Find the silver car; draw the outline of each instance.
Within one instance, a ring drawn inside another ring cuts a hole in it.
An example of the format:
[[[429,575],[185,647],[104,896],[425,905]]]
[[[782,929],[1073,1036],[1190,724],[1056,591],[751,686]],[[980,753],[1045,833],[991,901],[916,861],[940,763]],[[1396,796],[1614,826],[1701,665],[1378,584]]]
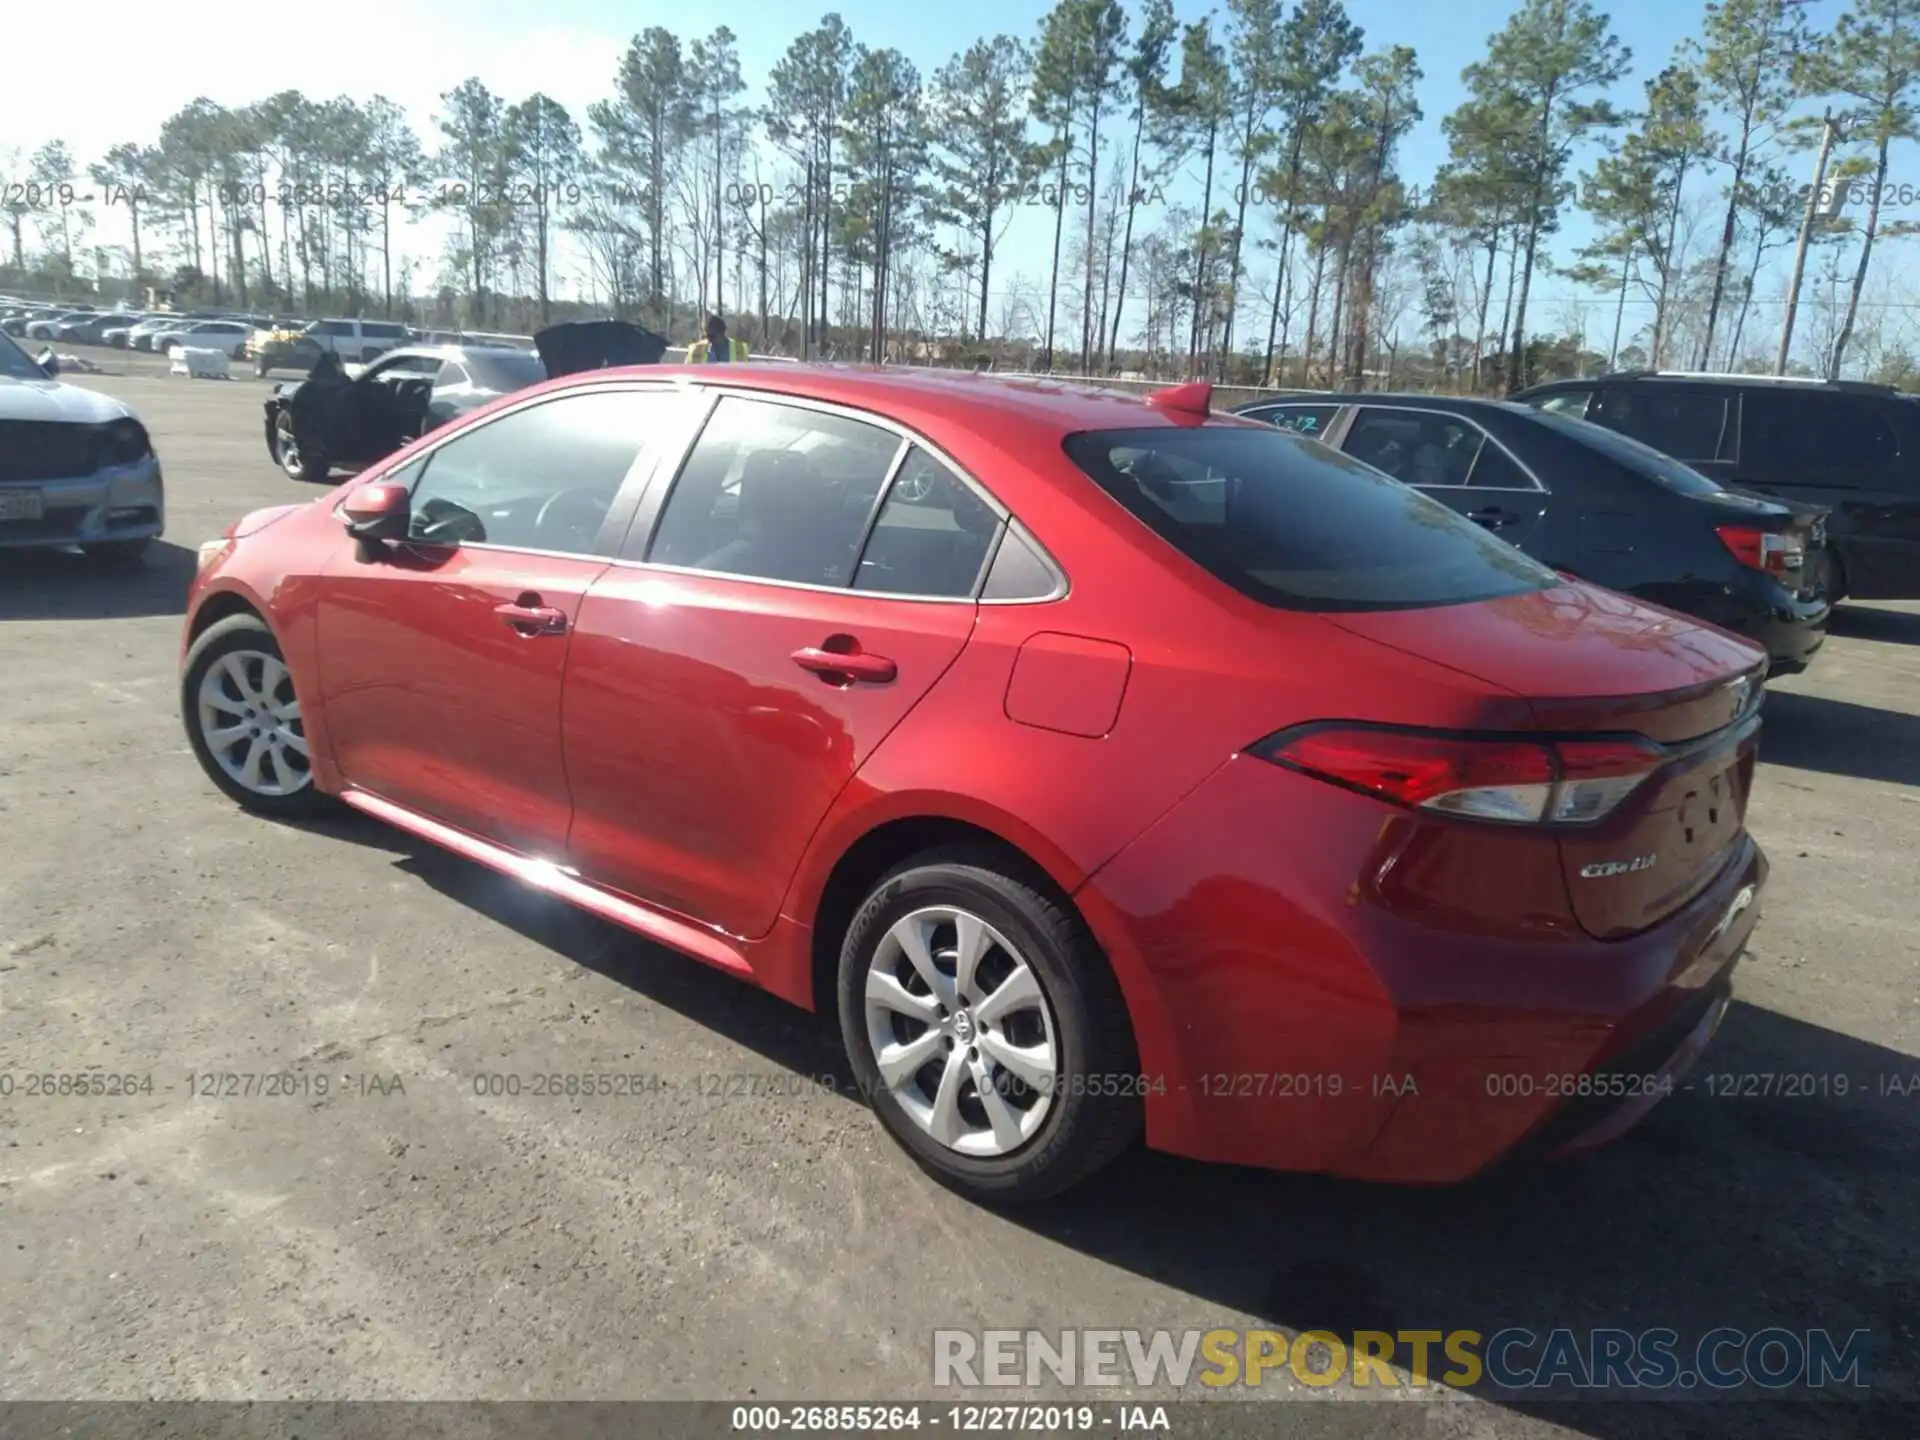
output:
[[[135,562],[164,530],[164,495],[161,468],[145,427],[127,406],[105,395],[58,381],[51,363],[37,363],[11,339],[0,334],[0,550],[78,547],[91,557],[108,562]]]

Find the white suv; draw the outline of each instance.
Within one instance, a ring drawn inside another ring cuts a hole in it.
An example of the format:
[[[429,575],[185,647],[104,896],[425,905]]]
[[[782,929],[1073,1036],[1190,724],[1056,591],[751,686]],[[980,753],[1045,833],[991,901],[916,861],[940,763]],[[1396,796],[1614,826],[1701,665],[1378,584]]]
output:
[[[309,368],[322,352],[334,352],[342,362],[367,362],[396,347],[409,343],[411,336],[407,326],[397,322],[340,318],[315,320],[291,335],[283,331],[255,330],[248,348],[253,358],[255,376],[264,376],[271,369],[288,367]]]

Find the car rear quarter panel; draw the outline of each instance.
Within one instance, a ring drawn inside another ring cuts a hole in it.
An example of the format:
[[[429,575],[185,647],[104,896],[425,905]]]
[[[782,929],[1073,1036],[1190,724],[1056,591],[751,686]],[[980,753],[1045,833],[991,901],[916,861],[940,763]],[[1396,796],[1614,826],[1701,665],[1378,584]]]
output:
[[[1067,500],[1021,504],[1019,513],[1067,570],[1071,593],[1052,603],[981,605],[973,639],[933,691],[882,744],[840,796],[818,829],[782,909],[792,924],[812,925],[834,866],[860,839],[888,821],[934,815],[978,826],[1020,849],[1076,900],[1112,964],[1130,1012],[1145,1074],[1192,1077],[1192,1031],[1208,1022],[1188,1010],[1200,992],[1182,981],[1201,963],[1194,937],[1155,924],[1152,911],[1087,880],[1112,858],[1232,764],[1237,753],[1276,730],[1309,720],[1341,718],[1476,728],[1521,728],[1532,722],[1524,701],[1497,686],[1350,634],[1317,613],[1279,611],[1246,599],[1211,577],[1098,494],[1111,511],[1093,524]],[[1132,656],[1116,720],[1098,737],[1017,721],[1006,703],[1023,647],[1036,635],[1073,637],[1125,648]],[[1378,1007],[1369,971],[1343,952],[1290,998],[1302,1004],[1328,985],[1358,1017]],[[1194,1097],[1190,1087],[1148,1095],[1149,1134],[1188,1134]],[[1209,894],[1231,909],[1240,883],[1292,889],[1296,879],[1275,869],[1243,881],[1224,861]],[[1282,805],[1254,822],[1314,847],[1315,814]],[[1551,847],[1538,857],[1553,894],[1563,893]],[[768,977],[769,989],[804,995],[800,977]],[[1248,837],[1224,832],[1208,841],[1229,851]],[[1205,987],[1205,1005],[1232,1002],[1217,984]],[[1371,817],[1353,844],[1371,843],[1379,820]],[[1349,869],[1334,893],[1345,893],[1357,871]]]

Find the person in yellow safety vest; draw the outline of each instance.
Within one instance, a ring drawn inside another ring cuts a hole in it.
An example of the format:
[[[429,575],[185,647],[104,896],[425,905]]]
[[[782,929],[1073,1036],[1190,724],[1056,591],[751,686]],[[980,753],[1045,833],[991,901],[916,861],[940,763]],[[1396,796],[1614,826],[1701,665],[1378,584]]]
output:
[[[748,359],[748,349],[743,341],[729,339],[724,319],[717,314],[709,314],[706,324],[706,338],[688,346],[686,360],[689,364],[732,361],[744,361]]]

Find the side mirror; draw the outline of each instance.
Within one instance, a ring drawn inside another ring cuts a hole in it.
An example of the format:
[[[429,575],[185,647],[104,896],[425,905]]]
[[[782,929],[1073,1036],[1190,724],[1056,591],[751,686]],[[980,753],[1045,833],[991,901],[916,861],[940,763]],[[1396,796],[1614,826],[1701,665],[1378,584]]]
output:
[[[410,528],[410,494],[405,487],[393,484],[373,483],[359,488],[349,494],[342,504],[340,512],[349,534],[359,541],[404,540]]]
[[[60,368],[57,356],[52,349],[48,348],[38,356],[36,362],[46,375],[50,377],[56,376],[59,372]]]

